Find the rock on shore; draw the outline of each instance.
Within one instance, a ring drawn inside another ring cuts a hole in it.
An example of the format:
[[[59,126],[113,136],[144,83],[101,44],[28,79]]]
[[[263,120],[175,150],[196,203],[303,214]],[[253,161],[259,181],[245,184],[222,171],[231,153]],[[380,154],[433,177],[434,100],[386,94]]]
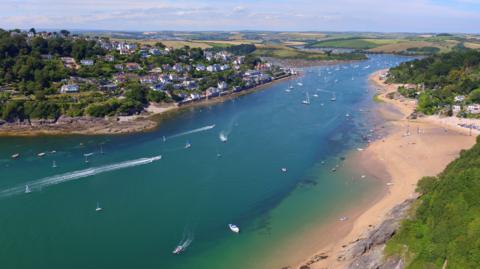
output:
[[[345,268],[350,269],[400,269],[404,268],[404,261],[399,257],[391,257],[384,259],[383,251],[386,243],[395,233],[399,227],[402,220],[406,217],[408,209],[416,199],[409,199],[394,207],[388,214],[385,220],[377,227],[368,232],[364,238],[361,238],[349,245],[345,255],[339,259],[351,260],[350,264]]]

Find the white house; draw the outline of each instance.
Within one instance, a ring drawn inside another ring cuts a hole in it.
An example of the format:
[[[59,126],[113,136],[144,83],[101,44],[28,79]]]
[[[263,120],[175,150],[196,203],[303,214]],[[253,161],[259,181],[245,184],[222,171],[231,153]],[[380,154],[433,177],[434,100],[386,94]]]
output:
[[[467,106],[467,111],[472,114],[479,114],[480,112],[480,104],[472,104]]]
[[[196,70],[199,71],[205,71],[206,69],[207,68],[203,65],[199,64],[196,66]]]
[[[215,65],[210,65],[207,67],[207,71],[212,72],[216,72],[221,71],[221,66],[218,64],[213,64]]]
[[[218,82],[218,89],[222,91],[224,91],[228,89],[228,85],[225,81],[222,81]]]
[[[67,85],[63,85],[60,90],[61,93],[75,93],[79,91],[79,86],[76,84],[65,84]]]
[[[455,102],[463,102],[465,100],[465,96],[461,95],[457,95],[459,96],[455,96],[454,99]]]
[[[92,66],[94,63],[94,61],[90,59],[84,59],[80,61],[81,65],[88,66]]]
[[[461,106],[459,105],[453,105],[452,108],[452,112],[455,114],[459,113],[461,110]]]
[[[182,65],[177,63],[177,64],[174,65],[172,69],[177,72],[183,72],[183,67]]]

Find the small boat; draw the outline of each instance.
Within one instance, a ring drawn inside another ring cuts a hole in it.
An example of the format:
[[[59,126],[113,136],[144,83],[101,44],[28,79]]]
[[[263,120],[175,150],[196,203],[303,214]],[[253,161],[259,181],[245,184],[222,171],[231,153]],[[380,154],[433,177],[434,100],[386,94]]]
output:
[[[172,253],[175,254],[179,254],[184,251],[184,247],[181,245],[178,246],[174,249]]]
[[[46,155],[46,153],[44,152],[39,153],[37,155],[38,157],[42,157]]]
[[[222,142],[226,143],[228,139],[226,135],[225,135],[223,132],[219,134],[219,138]]]
[[[344,216],[340,218],[339,217],[339,221],[343,221],[341,222],[348,220],[348,218]]]
[[[164,135],[162,139],[164,143],[165,141],[166,143],[166,137]]]
[[[363,151],[365,149],[361,148],[357,148],[357,151]]]
[[[306,94],[306,99],[302,101],[303,104],[308,105],[310,104],[310,101],[308,91]]]
[[[27,185],[25,185],[25,193],[28,193],[26,194],[31,193],[31,190],[29,186]]]
[[[54,168],[56,168],[57,167],[56,162],[57,161],[53,161],[52,166]]]
[[[348,113],[346,113],[345,117],[350,117],[350,114]]]
[[[10,156],[12,157],[10,158],[15,159],[17,158],[21,155],[18,153],[16,153]]]
[[[100,207],[98,201],[97,204],[95,211],[98,211],[96,212],[101,211],[104,210]]]
[[[184,148],[187,149],[191,147],[191,145],[189,141],[187,141]]]
[[[286,171],[287,173],[287,167],[286,169],[285,167],[280,170],[285,173]]]
[[[89,163],[88,157],[93,155],[93,153],[86,153],[88,154],[83,154],[85,158],[85,163]]]
[[[331,101],[336,101],[336,96],[334,92],[333,95],[331,99]]]
[[[288,93],[292,91],[290,89],[287,89],[284,91]]]
[[[296,84],[299,86],[303,86],[303,83],[299,82]]]
[[[55,154],[56,152],[56,150],[51,150],[50,152],[51,154]]]
[[[289,88],[292,89],[294,88],[291,84]]]
[[[320,96],[317,94],[313,94],[314,97],[318,98]]]
[[[228,224],[229,229],[233,232],[235,233],[239,233],[240,231],[239,227],[234,224]]]

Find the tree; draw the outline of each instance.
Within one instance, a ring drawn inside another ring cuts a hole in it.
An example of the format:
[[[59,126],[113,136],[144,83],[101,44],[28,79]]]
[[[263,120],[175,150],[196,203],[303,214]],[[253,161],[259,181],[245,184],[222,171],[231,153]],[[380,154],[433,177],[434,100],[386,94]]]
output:
[[[60,34],[66,37],[68,37],[70,34],[71,33],[67,30],[60,30]]]
[[[165,100],[166,96],[165,92],[161,91],[159,91],[149,90],[147,96],[148,101],[153,102],[159,103],[160,102],[164,100]]]
[[[478,88],[470,92],[469,97],[470,101],[474,102],[475,103],[480,103],[480,88]]]
[[[147,103],[146,93],[146,89],[139,83],[130,81],[131,82],[128,82],[126,86],[125,86],[127,90],[124,96],[128,99],[139,102],[143,104]]]

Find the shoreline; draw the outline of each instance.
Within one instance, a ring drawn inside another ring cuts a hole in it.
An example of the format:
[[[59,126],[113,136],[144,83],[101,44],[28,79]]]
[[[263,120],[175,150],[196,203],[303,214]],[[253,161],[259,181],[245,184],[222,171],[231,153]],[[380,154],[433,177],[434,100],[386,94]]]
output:
[[[349,212],[348,228],[337,228],[332,221],[319,229],[326,231],[325,227],[336,227],[329,230],[329,242],[320,245],[318,249],[312,250],[308,258],[291,268],[310,268],[314,269],[331,268],[346,268],[357,258],[362,255],[354,252],[357,243],[361,242],[368,238],[370,231],[379,227],[389,218],[391,210],[405,202],[414,198],[418,195],[415,191],[417,182],[424,176],[434,176],[441,172],[452,161],[459,155],[460,150],[469,148],[475,144],[475,135],[469,136],[469,129],[459,127],[454,124],[443,123],[444,119],[436,117],[419,118],[414,120],[407,118],[415,110],[416,102],[401,97],[397,99],[389,99],[386,95],[397,90],[398,85],[386,84],[378,78],[386,70],[380,70],[370,75],[369,80],[371,85],[377,88],[378,97],[382,102],[374,106],[385,121],[387,128],[387,133],[384,138],[373,142],[363,151],[353,154],[359,168],[377,176],[379,184],[384,184],[383,190],[369,203],[353,207]],[[382,173],[381,169],[388,174]]]
[[[161,122],[164,118],[179,112],[196,107],[202,107],[220,103],[232,99],[266,89],[276,83],[286,80],[296,78],[295,74],[273,80],[270,82],[255,86],[255,87],[238,92],[233,92],[220,96],[209,99],[202,99],[198,101],[181,105],[175,104],[151,104],[145,108],[146,113],[137,115],[101,118],[87,117],[78,117],[74,118],[68,117],[60,117],[58,121],[54,123],[49,122],[49,120],[40,120],[32,121],[33,124],[21,123],[7,123],[0,127],[0,137],[23,137],[46,136],[90,135],[123,135],[153,131],[161,126]]]

